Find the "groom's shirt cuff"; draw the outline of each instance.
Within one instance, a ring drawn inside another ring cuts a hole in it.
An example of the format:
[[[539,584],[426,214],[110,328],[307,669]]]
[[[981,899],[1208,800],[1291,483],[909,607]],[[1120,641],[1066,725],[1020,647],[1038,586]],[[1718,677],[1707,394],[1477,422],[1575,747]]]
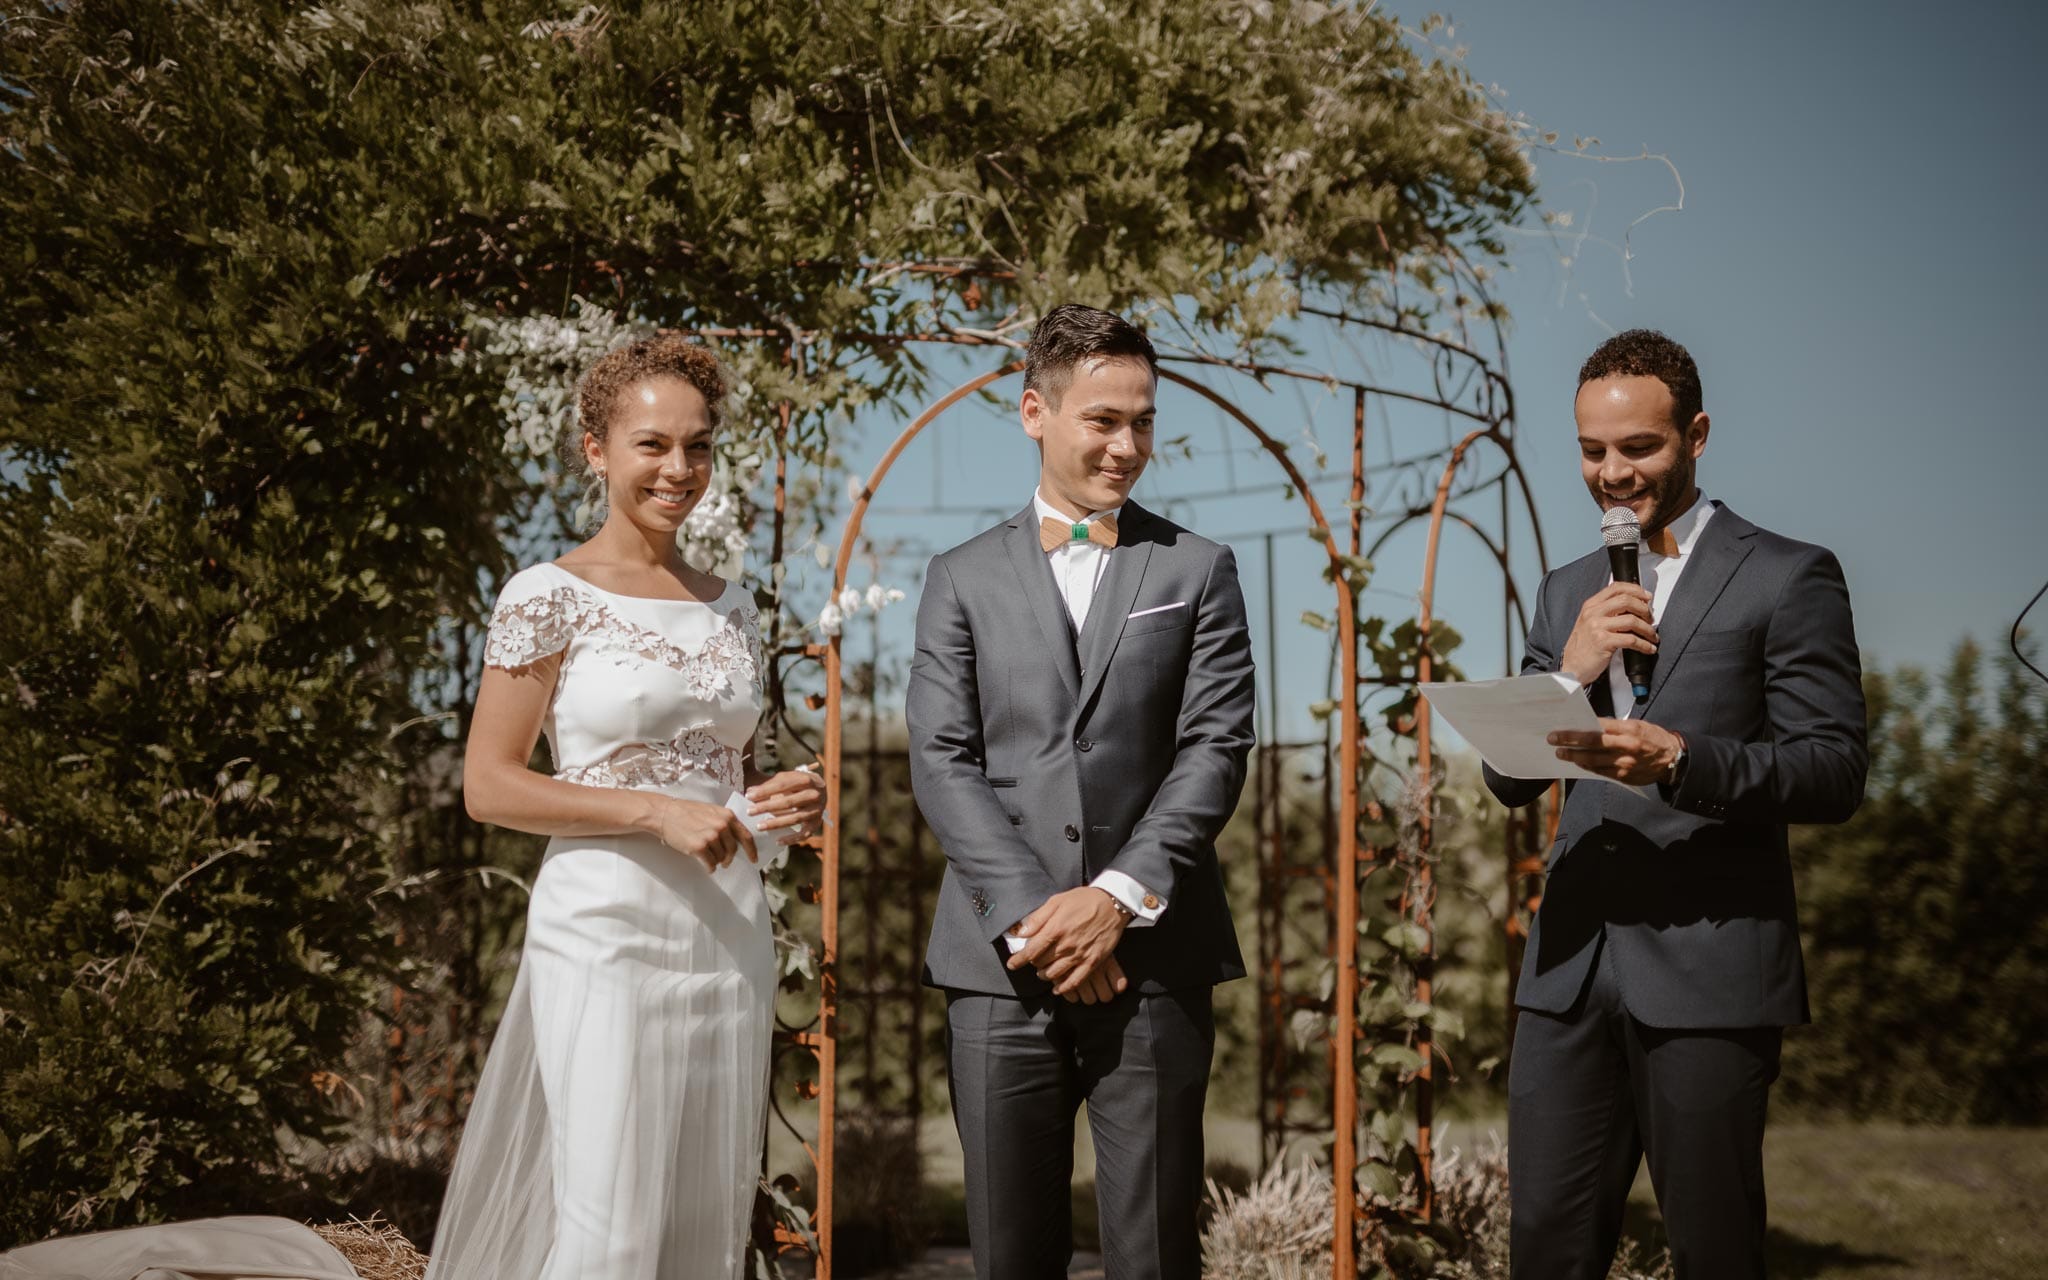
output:
[[[1134,914],[1126,928],[1146,927],[1155,923],[1168,905],[1165,899],[1147,890],[1139,881],[1120,871],[1104,870],[1091,882],[1091,886],[1110,894]],[[1029,938],[1006,932],[1003,939],[1010,953],[1014,954],[1028,945]]]
[[[1134,915],[1127,926],[1133,928],[1154,925],[1167,906],[1166,900],[1150,891],[1140,882],[1121,871],[1106,868],[1091,882],[1091,886],[1110,894]]]

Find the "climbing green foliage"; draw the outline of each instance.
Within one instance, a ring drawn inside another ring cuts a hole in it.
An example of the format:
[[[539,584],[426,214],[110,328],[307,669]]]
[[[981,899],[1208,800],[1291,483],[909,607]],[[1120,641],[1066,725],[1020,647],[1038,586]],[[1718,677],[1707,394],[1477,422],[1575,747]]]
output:
[[[0,559],[9,572],[0,642],[0,1241],[242,1205],[284,1179],[297,1138],[331,1131],[345,1050],[383,984],[408,980],[427,929],[450,954],[504,941],[504,911],[431,914],[436,873],[482,856],[449,780],[475,670],[475,622],[522,536],[550,537],[535,457],[506,447],[502,372],[471,348],[479,317],[564,316],[583,297],[636,324],[743,330],[727,346],[752,390],[734,434],[765,442],[791,407],[783,449],[816,472],[834,466],[834,433],[864,404],[908,405],[926,386],[916,347],[861,335],[1020,336],[1053,299],[1140,310],[1165,344],[1235,354],[1278,348],[1274,327],[1307,295],[1398,324],[1487,308],[1452,264],[1484,262],[1532,197],[1522,137],[1456,66],[1433,59],[1381,9],[1321,3],[759,0],[596,6],[523,1],[23,0],[0,19]]]

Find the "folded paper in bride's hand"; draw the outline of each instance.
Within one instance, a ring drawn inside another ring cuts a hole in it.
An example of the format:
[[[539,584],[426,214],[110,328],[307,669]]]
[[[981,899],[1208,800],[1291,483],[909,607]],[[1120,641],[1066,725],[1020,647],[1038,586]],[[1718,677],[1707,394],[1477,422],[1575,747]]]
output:
[[[788,828],[764,830],[761,824],[775,815],[767,813],[756,815],[751,813],[753,802],[747,798],[743,792],[735,790],[730,793],[725,806],[737,816],[755,838],[757,851],[765,854],[777,846],[788,843],[799,838],[793,830]]]

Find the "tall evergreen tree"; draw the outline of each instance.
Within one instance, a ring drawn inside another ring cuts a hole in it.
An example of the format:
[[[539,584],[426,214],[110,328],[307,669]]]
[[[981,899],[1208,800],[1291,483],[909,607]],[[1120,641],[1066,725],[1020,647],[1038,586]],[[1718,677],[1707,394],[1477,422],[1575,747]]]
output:
[[[1867,677],[1872,753],[1865,803],[1845,826],[1800,829],[1794,843],[1816,1024],[1788,1038],[1785,1071],[1787,1100],[1818,1110],[1916,1120],[2038,1124],[2048,1119],[2048,862],[2048,691],[2016,662],[2002,658],[1989,691],[1982,652],[1968,640],[1959,645],[1937,688],[1913,669]]]

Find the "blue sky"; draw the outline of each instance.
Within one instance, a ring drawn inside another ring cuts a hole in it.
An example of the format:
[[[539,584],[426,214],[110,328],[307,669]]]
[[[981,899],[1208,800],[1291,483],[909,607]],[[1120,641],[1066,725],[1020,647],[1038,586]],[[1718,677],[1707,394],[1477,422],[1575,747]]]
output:
[[[1666,155],[1684,182],[1684,208],[1636,225],[1626,280],[1616,245],[1631,220],[1679,196],[1671,171],[1658,161],[1603,163],[1556,153],[1537,157],[1544,208],[1572,216],[1569,232],[1532,226],[1499,287],[1515,318],[1506,348],[1520,412],[1521,452],[1554,564],[1595,546],[1597,515],[1578,478],[1570,409],[1578,362],[1612,330],[1657,326],[1688,345],[1700,364],[1715,430],[1700,472],[1704,488],[1762,525],[1834,548],[1845,564],[1867,663],[1937,665],[1965,632],[1994,647],[2048,571],[2048,435],[2036,419],[2048,256],[2039,227],[2048,174],[2031,85],[2048,54],[2048,19],[2037,5],[1815,2],[1704,4],[1659,0],[1491,0],[1449,10],[1469,70],[1543,128],[1599,139],[1601,156]],[[1197,457],[1148,472],[1138,496],[1238,545],[1261,657],[1291,723],[1321,689],[1325,640],[1297,622],[1302,610],[1329,608],[1299,516],[1271,486],[1279,476],[1219,427],[1216,416],[1184,393],[1162,395],[1163,435],[1189,434]],[[905,455],[869,528],[898,546],[882,577],[914,590],[924,557],[1023,505],[1036,464],[1007,407],[966,406]],[[1439,612],[1465,632],[1468,675],[1497,675],[1521,642],[1504,638],[1497,571],[1474,543],[1451,537],[1440,572]],[[1289,387],[1246,403],[1284,437],[1309,423],[1342,468],[1349,404]],[[1381,555],[1370,609],[1396,617],[1412,613],[1422,539],[1401,536]],[[1383,347],[1342,342],[1313,353],[1340,374],[1372,371],[1412,386],[1418,370]],[[844,459],[863,474],[902,424],[867,417]],[[1379,424],[1397,448],[1442,439],[1451,425],[1414,413]],[[1263,529],[1289,530],[1277,543],[1278,628],[1266,629]],[[1527,593],[1539,576],[1526,532],[1518,533],[1516,578]],[[907,652],[909,608],[888,615],[884,643]],[[923,514],[940,494],[953,513]]]

